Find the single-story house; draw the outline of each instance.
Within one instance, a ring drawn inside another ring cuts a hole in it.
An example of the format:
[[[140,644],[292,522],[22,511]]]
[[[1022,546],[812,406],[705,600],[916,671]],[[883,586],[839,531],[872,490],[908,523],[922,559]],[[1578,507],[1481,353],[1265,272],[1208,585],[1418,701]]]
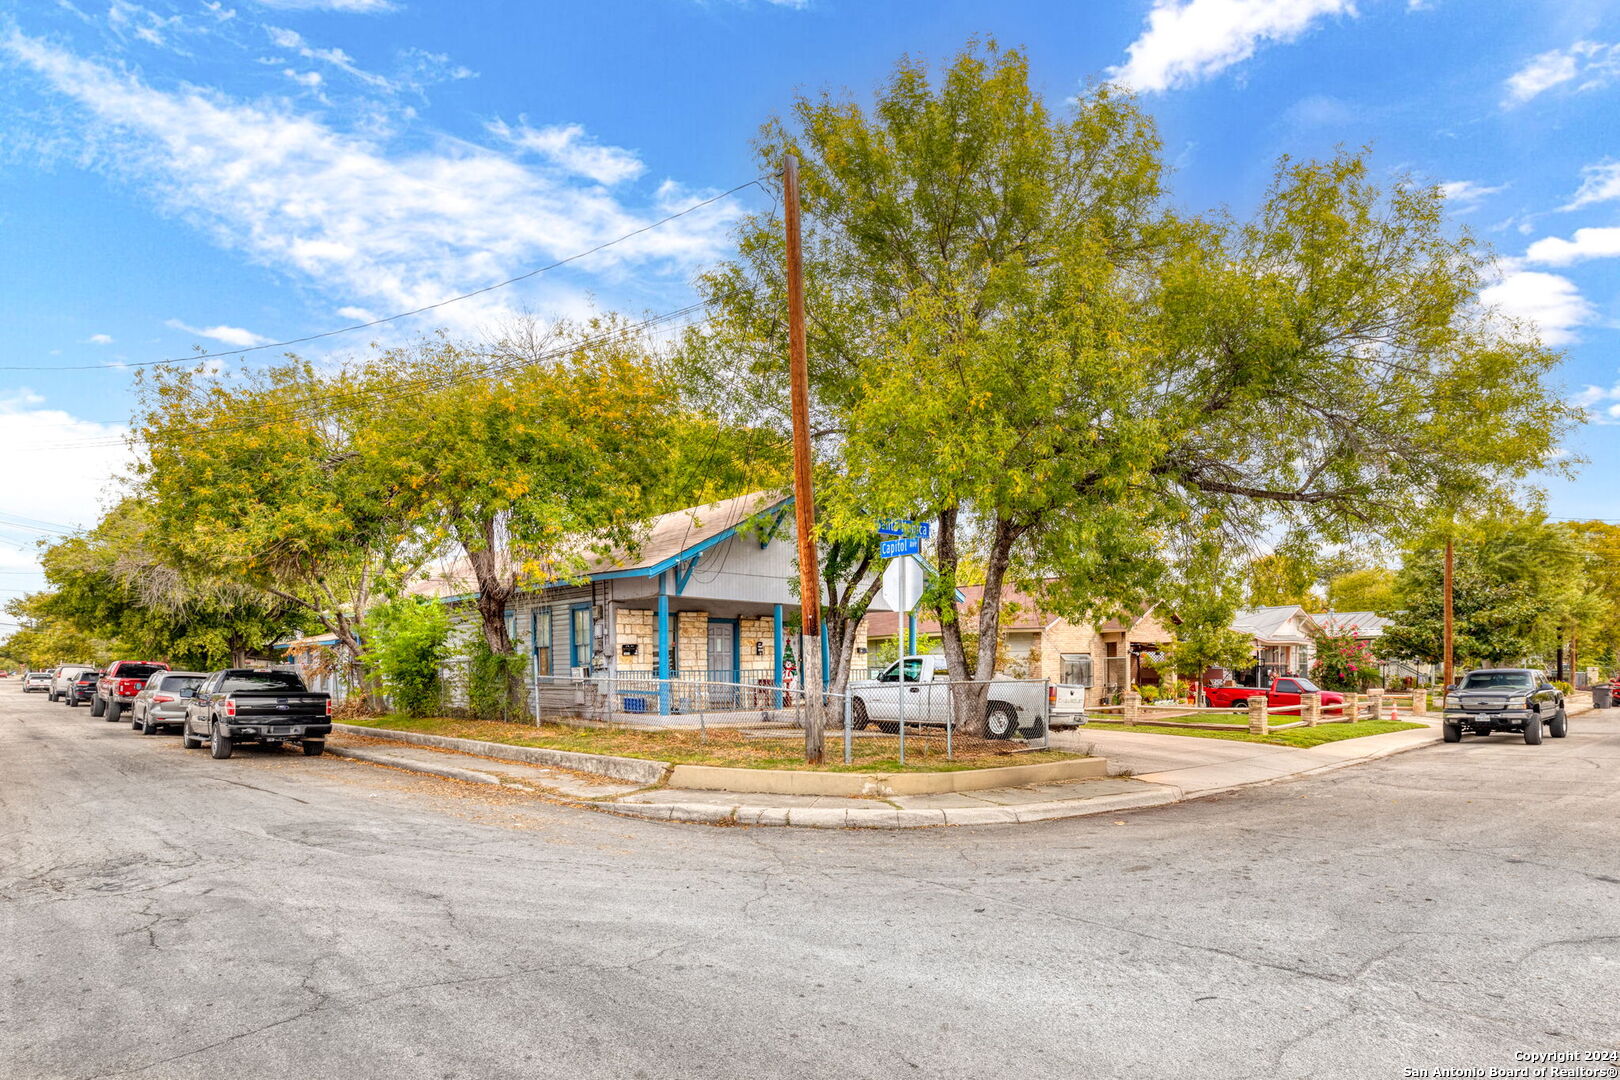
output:
[[[1266,684],[1275,676],[1289,673],[1302,674],[1307,671],[1314,655],[1314,642],[1319,629],[1313,617],[1300,605],[1276,605],[1241,611],[1232,620],[1231,629],[1253,640],[1254,664],[1237,670],[1238,681],[1251,685]]]
[[[594,679],[630,711],[679,712],[685,700],[712,706],[717,692],[744,699],[740,686],[787,686],[788,665],[804,651],[791,637],[789,618],[798,612],[795,520],[790,496],[754,493],[662,515],[649,522],[639,545],[592,560],[577,583],[543,586],[519,592],[507,611],[509,634],[530,659],[530,681],[536,692]],[[463,560],[412,589],[456,604],[471,599],[476,588]],[[856,641],[858,651],[867,648],[863,633]]]
[[[1145,684],[1158,684],[1160,677],[1152,662],[1164,647],[1174,640],[1174,632],[1155,607],[1129,620],[1111,619],[1101,623],[1076,623],[1042,608],[1037,600],[1018,589],[1004,588],[1001,624],[1006,660],[1001,674],[1090,687],[1087,704],[1098,704],[1104,696]],[[894,612],[869,613],[866,623],[869,642],[894,641],[897,619]],[[982,605],[984,586],[963,586],[958,607],[960,617],[975,622]],[[909,639],[940,633],[938,621],[930,616],[916,616],[914,633],[908,630]]]

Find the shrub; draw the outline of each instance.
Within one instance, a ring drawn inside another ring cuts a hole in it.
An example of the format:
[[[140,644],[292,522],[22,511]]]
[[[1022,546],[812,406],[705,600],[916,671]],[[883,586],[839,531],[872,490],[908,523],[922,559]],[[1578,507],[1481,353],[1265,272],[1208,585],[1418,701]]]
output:
[[[1157,702],[1160,698],[1160,689],[1156,686],[1150,685],[1138,687],[1143,704],[1152,704]]]
[[[416,597],[402,597],[382,605],[370,613],[367,620],[369,639],[369,662],[395,707],[408,715],[419,716],[431,711],[439,702],[441,665],[447,654],[447,642],[451,627],[448,614],[441,603]]]
[[[1315,657],[1310,668],[1311,679],[1326,690],[1360,692],[1378,684],[1380,680],[1377,661],[1366,642],[1355,635],[1352,627],[1349,632],[1342,634],[1325,634],[1318,640]]]
[[[1563,693],[1567,695],[1574,692],[1573,685],[1569,682],[1561,680],[1553,680],[1551,684]]]
[[[476,634],[467,646],[467,694],[468,710],[474,718],[484,720],[509,720],[516,716],[526,718],[523,708],[522,690],[527,660],[518,653],[495,653],[481,634]]]

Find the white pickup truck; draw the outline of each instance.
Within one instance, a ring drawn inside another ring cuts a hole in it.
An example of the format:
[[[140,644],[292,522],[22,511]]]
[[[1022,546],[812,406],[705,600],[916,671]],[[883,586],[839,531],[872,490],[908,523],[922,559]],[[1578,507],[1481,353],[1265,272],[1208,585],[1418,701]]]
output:
[[[954,713],[953,689],[943,655],[907,656],[887,667],[877,679],[850,683],[851,723],[856,731],[874,724],[884,733],[897,733],[901,723],[942,726],[951,724]],[[984,723],[990,739],[1043,738],[1048,726],[1049,703],[1047,687],[1040,681],[997,678],[990,684]],[[959,718],[955,725],[958,730],[964,725]]]

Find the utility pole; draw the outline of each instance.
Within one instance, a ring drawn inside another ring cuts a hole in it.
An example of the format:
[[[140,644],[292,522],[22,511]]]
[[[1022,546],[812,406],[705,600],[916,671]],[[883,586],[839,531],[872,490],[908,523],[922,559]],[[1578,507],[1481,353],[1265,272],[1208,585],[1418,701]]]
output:
[[[825,720],[823,694],[819,565],[814,534],[815,521],[813,497],[807,354],[803,286],[798,170],[796,155],[785,156],[783,170],[786,259],[795,504],[800,585],[802,649],[801,662],[805,700],[805,756],[808,764],[823,763]]]
[[[1443,581],[1443,670],[1444,686],[1448,688],[1454,683],[1453,623],[1454,542],[1448,535],[1445,547]]]

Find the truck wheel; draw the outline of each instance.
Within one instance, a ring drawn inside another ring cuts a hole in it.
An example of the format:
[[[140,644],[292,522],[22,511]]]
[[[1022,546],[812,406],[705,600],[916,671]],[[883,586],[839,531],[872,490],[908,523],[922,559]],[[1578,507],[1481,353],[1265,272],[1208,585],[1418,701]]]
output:
[[[1526,721],[1524,728],[1524,740],[1527,745],[1538,745],[1542,743],[1543,729],[1543,724],[1540,716],[1533,716]]]
[[[325,746],[324,740],[317,740],[313,741],[307,740],[302,743],[302,749],[304,756],[319,756],[324,752]]]
[[[986,729],[988,737],[995,740],[1004,740],[1014,737],[1018,730],[1018,725],[1016,713],[1012,706],[1004,702],[992,702],[987,709],[986,718]]]
[[[194,736],[190,731],[189,724],[185,724],[182,728],[182,738],[181,740],[183,748],[190,750],[201,748],[202,741]]]
[[[1551,720],[1548,729],[1550,737],[1559,739],[1567,737],[1567,715],[1564,710],[1560,709]]]
[[[99,717],[104,715],[106,702],[97,695],[92,695],[90,702],[91,717]]]
[[[107,722],[112,723],[117,723],[120,719],[122,715],[124,706],[119,702],[115,700],[107,703],[104,717]]]
[[[856,698],[851,702],[851,730],[858,731],[866,729],[871,722],[864,699]]]
[[[1460,724],[1446,722],[1442,724],[1443,734],[1443,741],[1447,743],[1456,743],[1461,741],[1462,735],[1462,728]]]
[[[1247,699],[1237,699],[1230,703],[1229,708],[1238,711],[1246,710],[1248,707],[1248,703]]]
[[[228,759],[232,756],[233,746],[232,740],[224,734],[217,723],[211,727],[210,750],[212,758],[218,760]]]

